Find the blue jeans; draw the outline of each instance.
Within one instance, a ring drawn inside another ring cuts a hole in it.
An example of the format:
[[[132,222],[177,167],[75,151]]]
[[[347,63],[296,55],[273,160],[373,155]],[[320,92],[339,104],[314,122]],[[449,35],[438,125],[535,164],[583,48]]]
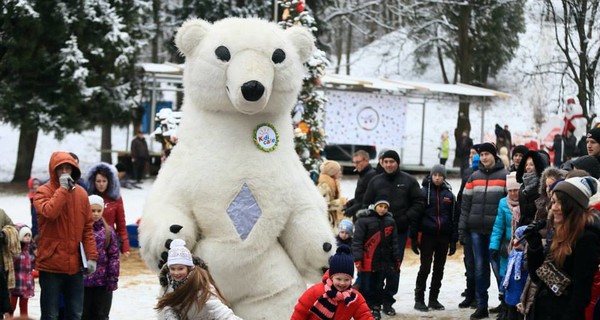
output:
[[[399,286],[400,272],[395,272],[393,268],[390,269],[385,272],[385,286],[383,292],[383,304],[386,306],[392,306],[396,301],[394,297],[397,294]],[[400,262],[402,262],[408,236],[408,230],[398,233],[398,238],[400,254]]]
[[[481,234],[476,232],[471,232],[471,236],[475,267],[475,296],[477,301],[478,307],[483,307],[487,308],[489,296],[488,295],[488,290],[490,286],[490,258],[489,251],[490,235]]]
[[[59,299],[61,292],[64,297],[65,311],[65,320],[81,320],[83,309],[83,300],[84,293],[83,276],[82,271],[73,275],[40,271],[39,276],[39,281],[41,289],[40,303],[42,320],[54,320],[58,319],[59,313]]]

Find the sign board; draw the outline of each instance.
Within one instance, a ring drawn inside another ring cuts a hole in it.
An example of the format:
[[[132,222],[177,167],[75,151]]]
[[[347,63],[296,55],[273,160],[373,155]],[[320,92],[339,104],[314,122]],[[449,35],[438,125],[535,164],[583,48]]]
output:
[[[328,100],[325,106],[325,117],[324,126],[327,144],[346,144],[391,146],[402,147],[402,138],[405,133],[406,123],[407,100],[401,96],[372,93],[330,90],[326,93]]]

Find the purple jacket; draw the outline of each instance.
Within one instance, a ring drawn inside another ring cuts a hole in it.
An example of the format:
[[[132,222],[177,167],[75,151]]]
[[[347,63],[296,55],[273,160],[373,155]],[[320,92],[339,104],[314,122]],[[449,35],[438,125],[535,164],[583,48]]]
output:
[[[98,255],[96,272],[84,275],[84,287],[95,287],[106,286],[108,290],[115,291],[117,288],[120,267],[119,252],[119,247],[116,234],[113,228],[111,226],[111,239],[109,245],[105,247],[106,234],[104,225],[101,219],[95,222],[94,221],[93,229]]]

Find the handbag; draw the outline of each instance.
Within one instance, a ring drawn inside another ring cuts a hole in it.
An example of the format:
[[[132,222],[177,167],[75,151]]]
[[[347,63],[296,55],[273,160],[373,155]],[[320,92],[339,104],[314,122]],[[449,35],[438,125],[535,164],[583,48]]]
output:
[[[546,259],[542,264],[536,271],[537,276],[558,296],[565,294],[567,289],[571,283],[571,279],[565,274],[561,271],[558,268],[553,262],[548,259]]]

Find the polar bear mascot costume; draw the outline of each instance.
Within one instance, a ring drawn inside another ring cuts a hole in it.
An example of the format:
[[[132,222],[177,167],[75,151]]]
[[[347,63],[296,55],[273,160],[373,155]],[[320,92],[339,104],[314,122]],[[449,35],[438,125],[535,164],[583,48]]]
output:
[[[185,57],[183,117],[178,133],[179,142],[161,169],[146,203],[140,226],[141,253],[146,263],[156,270],[164,263],[170,239],[182,238],[193,253],[206,261],[215,280],[237,315],[245,319],[289,319],[298,298],[310,283],[318,282],[332,252],[335,239],[328,223],[326,204],[303,167],[294,149],[291,110],[296,103],[304,75],[303,63],[310,58],[314,47],[314,39],[308,30],[302,27],[294,27],[284,30],[275,24],[258,19],[228,18],[212,24],[198,19],[186,21],[176,35],[176,45]]]

